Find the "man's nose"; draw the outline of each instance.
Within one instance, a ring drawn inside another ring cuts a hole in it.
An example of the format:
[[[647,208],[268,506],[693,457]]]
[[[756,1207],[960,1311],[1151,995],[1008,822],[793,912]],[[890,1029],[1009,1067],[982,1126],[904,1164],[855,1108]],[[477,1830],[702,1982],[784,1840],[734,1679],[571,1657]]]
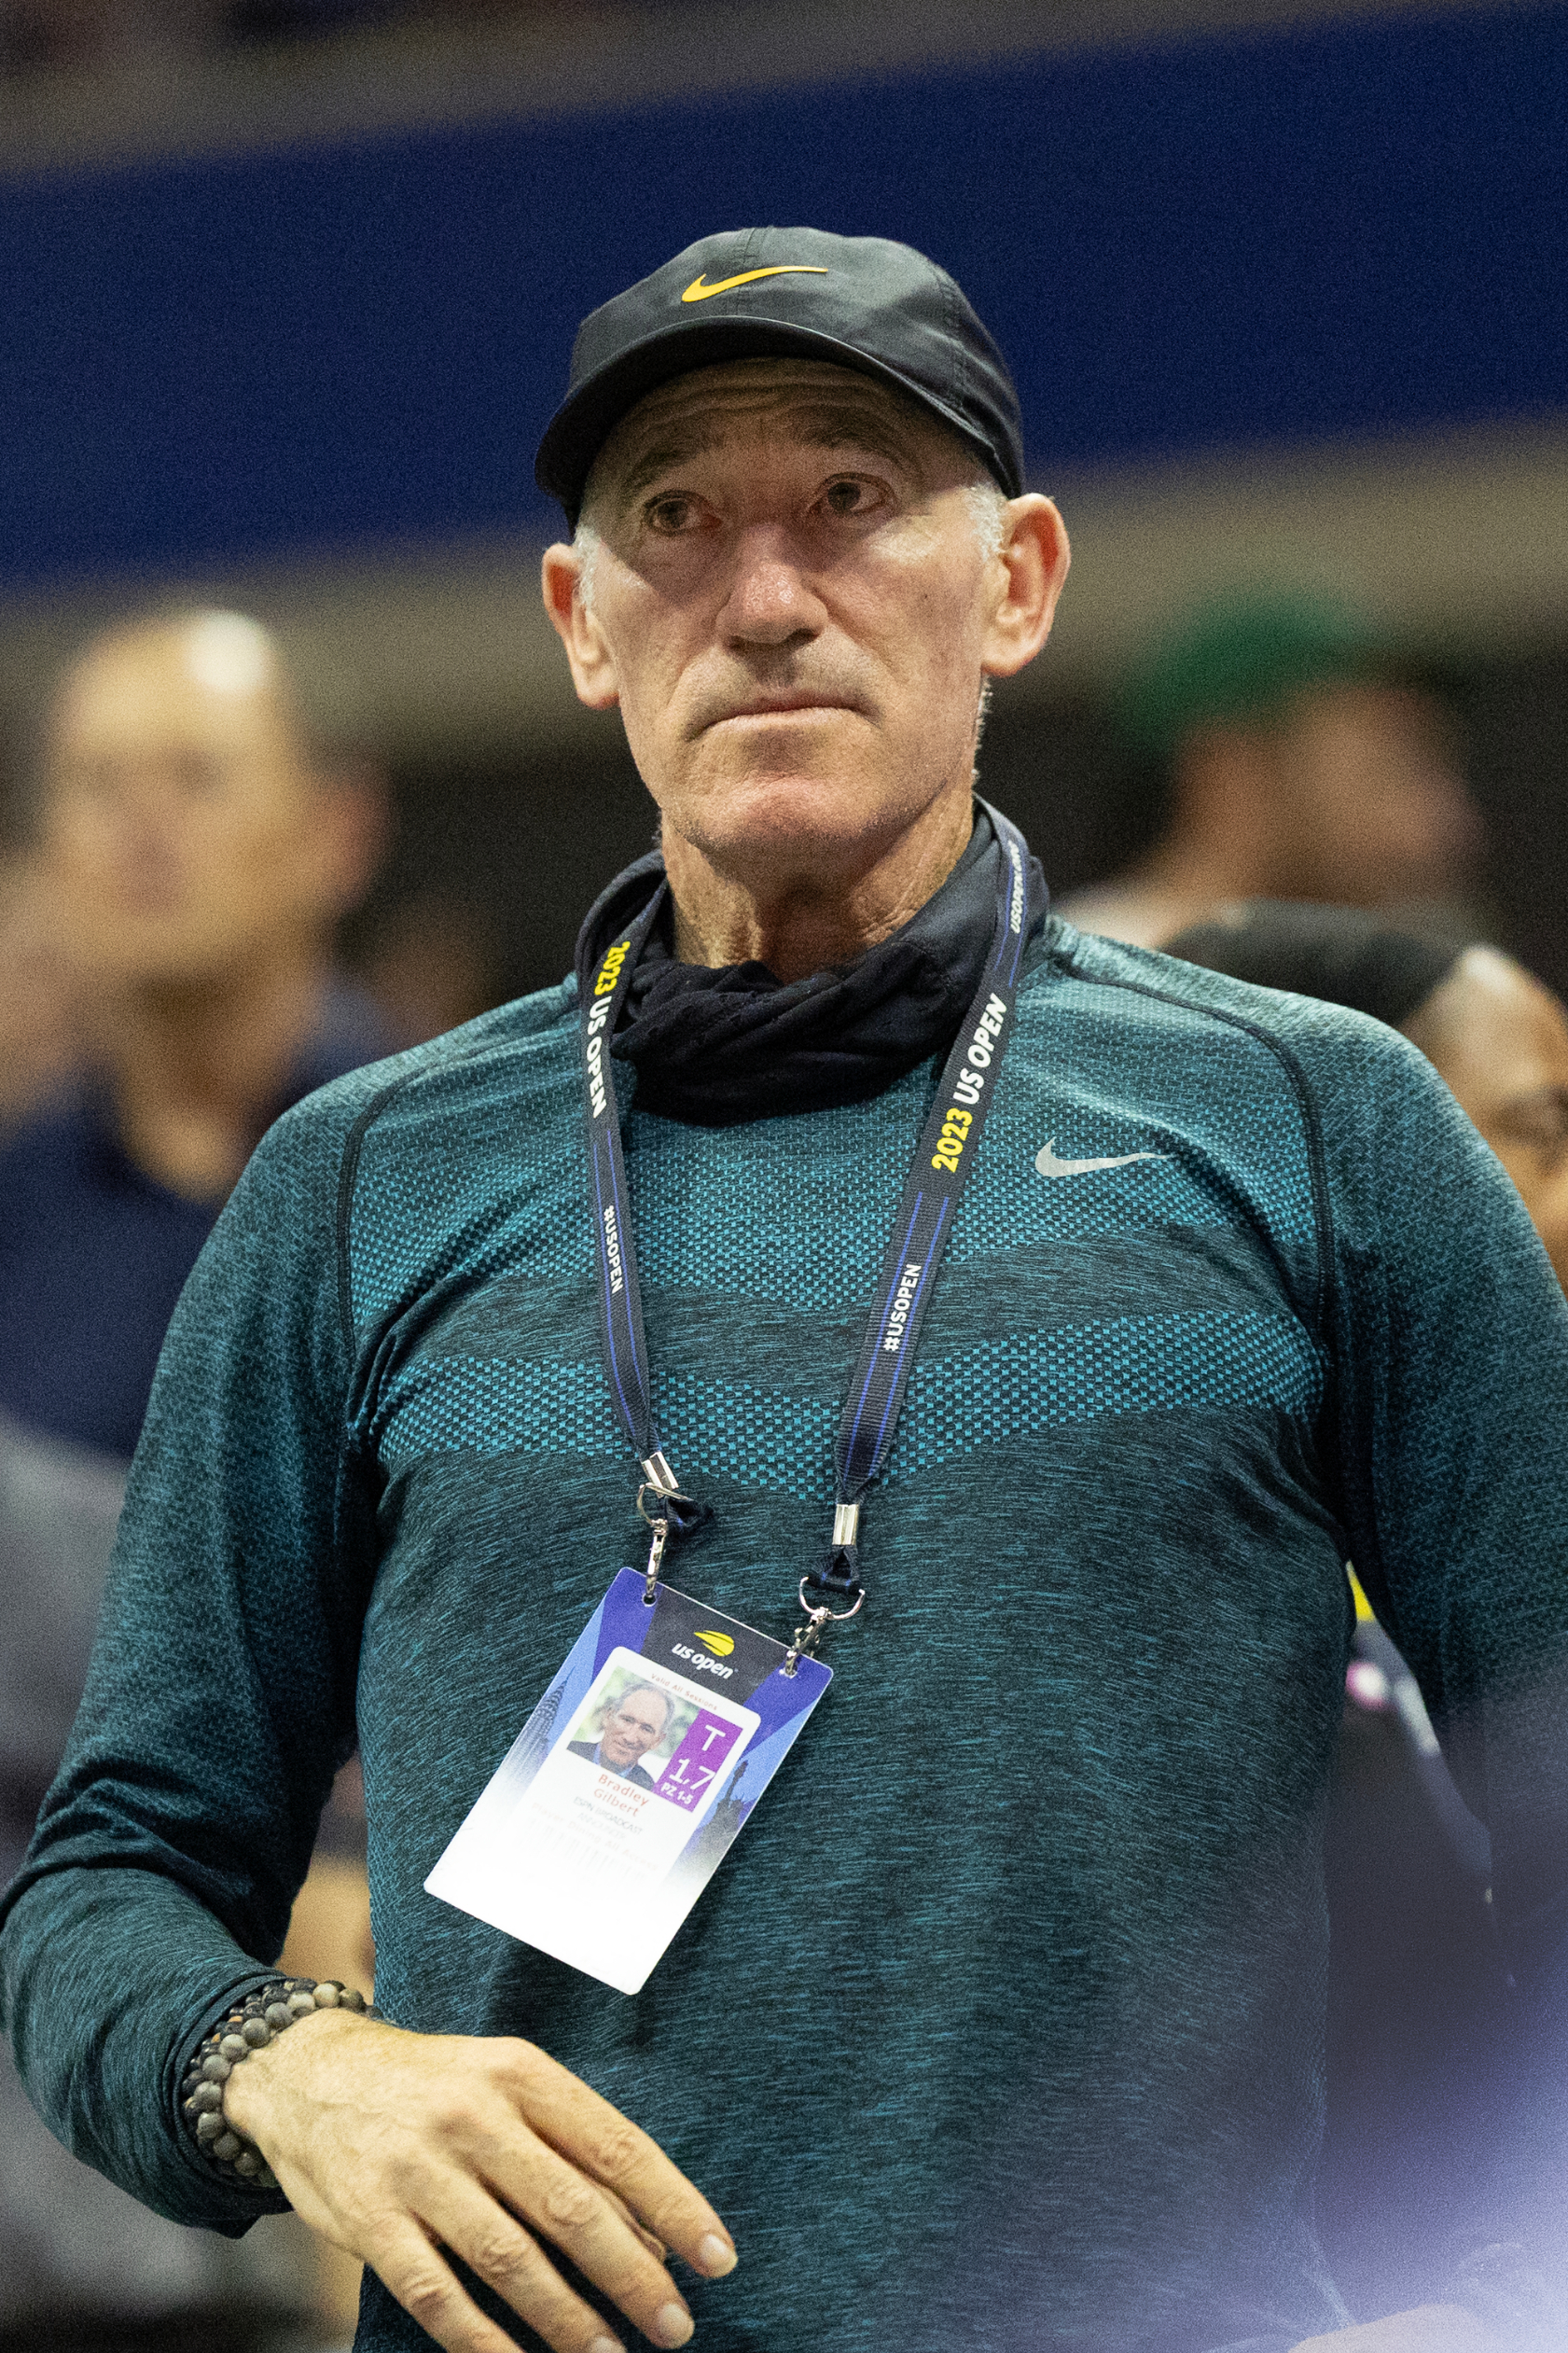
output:
[[[179,812],[171,805],[168,797],[146,788],[128,794],[119,794],[101,803],[101,828],[115,856],[133,863],[165,860],[178,853],[182,833]]]
[[[102,782],[95,801],[100,823],[128,855],[141,853],[149,845],[160,852],[180,839],[190,819],[189,796],[163,768],[153,766],[127,766],[113,773]]]
[[[826,617],[819,600],[804,575],[786,534],[777,527],[762,525],[742,532],[735,550],[729,590],[718,618],[720,630],[730,644],[777,647],[797,640],[807,642],[820,632]]]

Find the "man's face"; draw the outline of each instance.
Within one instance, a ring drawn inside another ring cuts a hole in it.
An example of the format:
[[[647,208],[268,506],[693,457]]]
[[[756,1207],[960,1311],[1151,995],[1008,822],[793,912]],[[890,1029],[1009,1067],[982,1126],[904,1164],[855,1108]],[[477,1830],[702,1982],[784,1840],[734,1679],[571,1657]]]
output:
[[[659,1693],[645,1688],[622,1699],[606,1721],[599,1742],[602,1761],[615,1771],[623,1772],[639,1761],[660,1740],[668,1720],[668,1707]]]
[[[602,706],[618,703],[636,764],[672,829],[722,870],[751,881],[772,856],[787,852],[793,869],[843,874],[846,849],[867,869],[944,790],[968,791],[980,688],[993,647],[988,632],[1006,591],[1006,565],[985,550],[977,528],[976,462],[956,440],[866,377],[815,361],[751,360],[688,374],[649,395],[617,427],[595,466],[586,516],[601,541],[591,560],[587,635],[564,628],[580,694]]]
[[[207,981],[326,918],[341,895],[343,860],[324,790],[310,772],[264,634],[236,617],[213,616],[187,626],[142,631],[100,644],[67,677],[56,705],[47,749],[40,848],[66,946],[87,970],[110,983]]]
[[[1479,847],[1480,821],[1455,766],[1441,715],[1428,698],[1409,689],[1367,683],[1322,688],[1303,695],[1276,740],[1279,895],[1370,906],[1446,897],[1464,884]]]

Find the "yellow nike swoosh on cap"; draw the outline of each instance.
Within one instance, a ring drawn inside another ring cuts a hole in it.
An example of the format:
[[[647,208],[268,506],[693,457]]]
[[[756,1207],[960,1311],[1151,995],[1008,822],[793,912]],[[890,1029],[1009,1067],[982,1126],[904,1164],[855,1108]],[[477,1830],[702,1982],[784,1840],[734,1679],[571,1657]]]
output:
[[[682,303],[701,301],[752,282],[776,274],[795,273],[814,274],[828,274],[827,267],[820,265],[772,265],[742,272],[712,285],[704,284],[704,273],[701,273],[681,295]]]

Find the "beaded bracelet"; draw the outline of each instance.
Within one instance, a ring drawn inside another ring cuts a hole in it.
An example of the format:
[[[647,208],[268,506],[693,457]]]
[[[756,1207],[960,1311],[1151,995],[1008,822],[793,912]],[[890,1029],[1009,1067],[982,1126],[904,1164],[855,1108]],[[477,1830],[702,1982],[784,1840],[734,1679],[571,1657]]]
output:
[[[224,2086],[236,2065],[269,2043],[299,2018],[320,2010],[339,2008],[374,2019],[382,2015],[358,1991],[338,1983],[292,1978],[271,1981],[236,2008],[201,2041],[182,2085],[182,2109],[200,2148],[211,2159],[262,2190],[277,2189],[277,2180],[259,2151],[234,2130],[223,2114]]]

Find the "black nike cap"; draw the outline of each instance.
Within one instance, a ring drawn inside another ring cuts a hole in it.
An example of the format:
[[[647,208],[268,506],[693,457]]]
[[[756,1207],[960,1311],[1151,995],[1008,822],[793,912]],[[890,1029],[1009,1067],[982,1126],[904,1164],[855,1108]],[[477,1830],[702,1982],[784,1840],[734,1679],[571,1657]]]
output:
[[[534,471],[538,487],[561,500],[575,529],[590,467],[617,422],[656,386],[692,370],[744,357],[797,355],[833,362],[886,383],[908,397],[971,447],[1008,496],[1023,489],[1021,428],[1017,391],[1001,352],[954,280],[923,255],[897,242],[769,226],[706,236],[587,316],[575,341],[568,392],[539,444]]]

